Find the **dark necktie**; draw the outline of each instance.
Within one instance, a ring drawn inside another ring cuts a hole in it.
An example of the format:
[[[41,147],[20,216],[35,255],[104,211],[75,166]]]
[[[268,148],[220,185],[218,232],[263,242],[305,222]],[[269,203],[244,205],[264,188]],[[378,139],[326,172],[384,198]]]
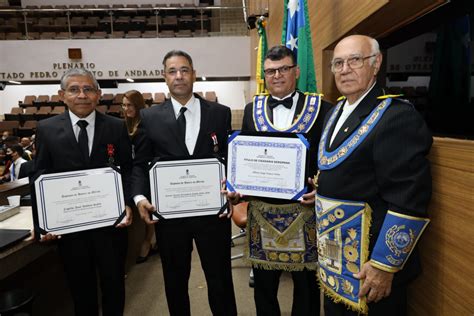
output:
[[[186,131],[186,119],[184,113],[187,109],[184,105],[180,109],[179,114],[177,120],[178,130],[179,130],[181,134],[181,138],[185,143]]]
[[[270,96],[268,103],[270,110],[272,110],[276,107],[281,104],[282,105],[288,109],[292,109],[291,108],[293,104],[293,98],[296,93],[296,91],[294,91],[289,97],[282,100],[277,100]]]
[[[89,153],[88,136],[86,128],[88,124],[88,122],[84,120],[79,120],[76,124],[80,127],[80,131],[78,137],[78,143],[82,154],[86,161],[89,161]]]

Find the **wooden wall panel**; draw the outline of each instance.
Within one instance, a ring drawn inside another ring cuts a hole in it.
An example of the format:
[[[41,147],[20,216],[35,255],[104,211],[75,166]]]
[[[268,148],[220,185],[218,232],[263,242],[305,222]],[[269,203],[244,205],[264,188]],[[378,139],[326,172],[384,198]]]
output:
[[[445,138],[436,138],[429,158],[431,162],[433,181],[433,194],[430,206],[430,215],[431,221],[420,242],[420,251],[423,267],[423,274],[409,287],[409,305],[410,315],[474,315],[474,309],[474,242],[474,141],[460,140]]]
[[[325,0],[308,0],[308,7],[312,33],[313,46],[318,84],[318,90],[325,94],[325,99],[334,102],[339,95],[333,81],[332,73],[328,69],[333,47],[344,36],[355,33],[371,35],[376,38],[381,38],[409,23],[418,17],[446,2],[446,0],[419,0],[415,1],[409,0],[339,0],[335,1]],[[268,7],[269,14],[267,32],[269,46],[280,44],[283,14],[283,0],[256,0],[251,2],[249,14],[260,14]],[[252,31],[250,36],[257,37],[256,31]]]

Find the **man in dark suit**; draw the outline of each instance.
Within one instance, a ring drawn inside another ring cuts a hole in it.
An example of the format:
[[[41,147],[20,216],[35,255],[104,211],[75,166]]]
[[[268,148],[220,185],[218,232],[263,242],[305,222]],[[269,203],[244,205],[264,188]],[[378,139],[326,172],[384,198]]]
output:
[[[58,93],[63,102],[68,106],[68,110],[62,114],[39,122],[37,128],[37,150],[35,171],[48,173],[106,167],[112,159],[114,164],[120,167],[124,188],[124,195],[127,201],[132,160],[131,155],[131,145],[124,122],[116,118],[94,111],[101,94],[96,80],[91,72],[83,69],[73,69],[66,72],[61,79],[61,89]],[[127,206],[126,210],[127,214],[126,219],[117,227],[107,227],[58,236],[47,234],[42,240],[58,239],[58,247],[69,283],[74,303],[75,315],[99,315],[96,270],[100,280],[102,299],[102,315],[123,315],[125,297],[124,278],[124,268],[127,238],[126,229],[119,229],[131,223],[131,209]]]
[[[317,267],[316,230],[314,208],[315,190],[305,194],[300,202],[269,198],[249,198],[247,232],[249,241],[247,254],[254,271],[254,293],[257,315],[281,315],[277,296],[280,277],[283,271],[291,271],[294,287],[292,315],[317,315],[320,309],[319,298],[319,290],[315,273]],[[242,131],[260,131],[305,133],[310,143],[309,169],[307,173],[311,177],[316,174],[316,153],[325,115],[329,110],[331,105],[321,100],[321,96],[317,94],[306,95],[295,89],[300,70],[296,64],[293,52],[285,46],[275,46],[267,52],[264,62],[265,84],[271,96],[256,96],[253,103],[246,104],[242,126]],[[240,200],[239,194],[229,192],[228,196],[234,205]],[[278,230],[282,233],[271,236],[265,232]],[[264,245],[269,243],[275,245],[274,249]],[[289,224],[282,229],[282,222]],[[312,185],[312,178],[307,179]],[[279,221],[272,221],[276,216]],[[291,244],[297,244],[293,249]]]
[[[180,157],[209,155],[218,153],[224,155],[226,151],[227,132],[231,129],[231,112],[229,108],[217,103],[207,101],[192,93],[196,76],[191,57],[187,53],[180,51],[170,51],[163,59],[165,78],[172,98],[159,105],[141,111],[141,122],[134,142],[135,148],[135,158],[133,172],[133,195],[141,216],[146,223],[154,223],[150,219],[150,213],[156,209],[149,203],[150,193],[148,171],[148,163],[156,157]],[[191,266],[191,253],[195,241],[207,282],[210,307],[214,315],[237,315],[231,270],[230,247],[231,224],[228,216],[213,215],[184,218],[159,220],[156,224],[157,242],[162,261],[168,307],[171,315],[190,315],[190,306],[188,292],[188,283]]]
[[[369,315],[406,315],[406,286],[420,271],[419,261],[414,248],[417,241],[427,224],[426,214],[431,192],[431,180],[429,163],[426,158],[432,143],[432,137],[425,123],[412,105],[396,96],[384,96],[383,90],[376,82],[376,76],[382,63],[382,58],[377,41],[367,36],[355,35],[343,39],[336,45],[331,65],[337,87],[344,97],[327,117],[319,148],[318,163],[320,169],[317,197],[318,241],[320,269],[319,278],[326,295],[324,304],[326,315],[357,315],[368,311]]]

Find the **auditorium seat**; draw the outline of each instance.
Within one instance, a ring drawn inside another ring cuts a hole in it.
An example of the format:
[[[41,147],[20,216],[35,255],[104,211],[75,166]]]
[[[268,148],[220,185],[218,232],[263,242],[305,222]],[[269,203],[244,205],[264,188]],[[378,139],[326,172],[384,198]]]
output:
[[[113,101],[114,97],[114,95],[112,94],[106,93],[108,94],[102,94],[101,98],[99,103],[102,104],[107,105],[111,105]]]
[[[22,126],[20,126],[17,130],[17,136],[22,137],[28,137],[34,134],[35,134],[36,129],[37,125],[37,121],[35,120],[28,120],[30,121],[25,121]]]
[[[40,95],[36,98],[37,99],[33,101],[33,105],[37,107],[45,106],[49,105],[50,98],[49,95]]]
[[[180,30],[174,35],[177,37],[192,37],[192,34],[191,30]]]
[[[151,31],[144,31],[142,34],[142,38],[154,38],[158,37],[157,34],[158,33],[154,30],[149,30]]]
[[[102,113],[104,114],[106,113],[108,109],[107,105],[97,105],[96,108],[97,111]]]
[[[18,40],[23,39],[23,37],[22,33],[18,32],[12,32],[10,33],[6,33],[5,38],[7,40]]]
[[[175,34],[173,30],[164,30],[160,32],[159,35],[160,38],[174,38],[175,36]]]
[[[17,130],[19,127],[20,126],[19,121],[0,121],[0,131],[8,131],[12,134],[16,134]]]
[[[170,30],[177,31],[178,29],[178,21],[177,16],[166,16],[162,18],[161,28],[164,30]]]
[[[53,28],[52,25],[53,21],[51,17],[41,17],[38,19],[38,23],[32,26],[33,30],[33,31],[42,32],[51,32]]]
[[[55,106],[51,112],[51,115],[55,115],[63,113],[65,110],[65,106]]]
[[[178,25],[180,30],[194,30],[195,28],[195,20],[194,20],[192,15],[181,15],[178,19]]]
[[[197,30],[193,33],[194,38],[195,37],[205,37],[209,36],[208,31],[207,29],[202,29],[204,30],[199,29]]]
[[[50,106],[55,107],[60,106],[64,106],[64,104],[61,100],[59,96],[59,95],[55,94],[57,95],[51,95],[49,103]]]
[[[144,99],[146,104],[151,105],[153,102],[153,98],[152,93],[142,93],[142,95]]]
[[[5,19],[3,23],[1,24],[0,25],[0,31],[3,32],[17,32],[21,29],[19,27],[18,20],[15,18],[8,18],[10,19]]]
[[[40,34],[37,32],[28,32],[28,33],[27,37],[25,34],[25,39],[32,40],[36,40],[40,39]]]
[[[145,31],[147,21],[145,16],[136,16],[131,19],[131,26],[130,26],[132,30],[136,30]]]
[[[121,105],[123,102],[123,98],[124,94],[123,93],[119,93],[115,95],[113,101],[112,100],[112,105]]]
[[[12,107],[10,111],[10,113],[6,113],[4,114],[6,122],[7,121],[19,121],[20,119],[20,114],[24,113],[23,112],[23,109],[20,107]]]
[[[52,29],[56,32],[64,32],[68,31],[68,24],[67,17],[57,17],[54,19],[54,23]]]
[[[73,16],[75,17],[71,17],[70,22],[71,30],[72,32],[83,31],[85,20],[83,16]]]
[[[90,37],[90,39],[106,39],[107,37],[107,33],[104,31],[97,31],[93,33],[92,33]]]
[[[93,31],[97,30],[99,23],[100,17],[96,16],[89,16],[85,21],[84,30]]]
[[[129,31],[125,36],[125,38],[140,38],[141,36],[141,31]]]
[[[204,98],[204,95],[202,91],[195,91],[194,93],[198,94],[201,98]]]
[[[130,30],[131,18],[130,16],[119,16],[114,22],[114,32],[115,30],[120,31],[128,31]]]
[[[35,114],[36,114],[38,110],[37,109],[36,107],[26,107],[23,113],[21,114],[20,115],[20,120],[24,122],[30,120],[36,120]]]
[[[44,40],[49,39],[55,39],[56,33],[54,32],[44,32],[40,34],[40,39]]]
[[[33,95],[26,95],[24,98],[23,102],[20,101],[19,104],[21,107],[30,107],[34,106],[33,103],[33,101],[35,101],[37,97]]]
[[[121,112],[122,110],[121,105],[111,105],[106,113],[113,116],[119,117],[121,116]]]
[[[49,117],[51,116],[50,114],[52,110],[53,109],[49,106],[41,106],[38,111],[37,111],[35,115],[35,119],[38,121]]]
[[[73,35],[73,39],[88,39],[90,36],[91,35],[89,31],[82,31],[78,32]]]
[[[4,32],[0,32],[0,40],[5,40],[5,33]]]
[[[205,99],[209,101],[216,102],[217,102],[217,97],[215,92],[213,91],[207,91],[205,94]]]
[[[60,32],[56,34],[55,39],[61,40],[70,39],[71,37],[69,32]]]
[[[124,38],[125,33],[123,32],[125,31],[114,31],[113,33],[109,35],[109,38],[113,38],[117,39],[120,38]]]
[[[160,28],[161,24],[161,16],[151,16],[147,18],[146,23],[146,29],[149,30],[156,30],[158,25],[158,29]]]
[[[153,103],[156,104],[162,103],[164,102],[166,98],[164,93],[162,92],[158,92],[154,94],[154,98]]]

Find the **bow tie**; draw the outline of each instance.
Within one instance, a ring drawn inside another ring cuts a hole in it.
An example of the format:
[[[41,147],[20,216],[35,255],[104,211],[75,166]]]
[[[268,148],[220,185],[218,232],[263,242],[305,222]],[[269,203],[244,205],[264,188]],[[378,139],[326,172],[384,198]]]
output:
[[[293,95],[289,97],[282,100],[277,100],[272,97],[269,98],[268,103],[270,110],[272,110],[279,105],[282,105],[288,109],[292,109],[291,108],[293,104]]]

